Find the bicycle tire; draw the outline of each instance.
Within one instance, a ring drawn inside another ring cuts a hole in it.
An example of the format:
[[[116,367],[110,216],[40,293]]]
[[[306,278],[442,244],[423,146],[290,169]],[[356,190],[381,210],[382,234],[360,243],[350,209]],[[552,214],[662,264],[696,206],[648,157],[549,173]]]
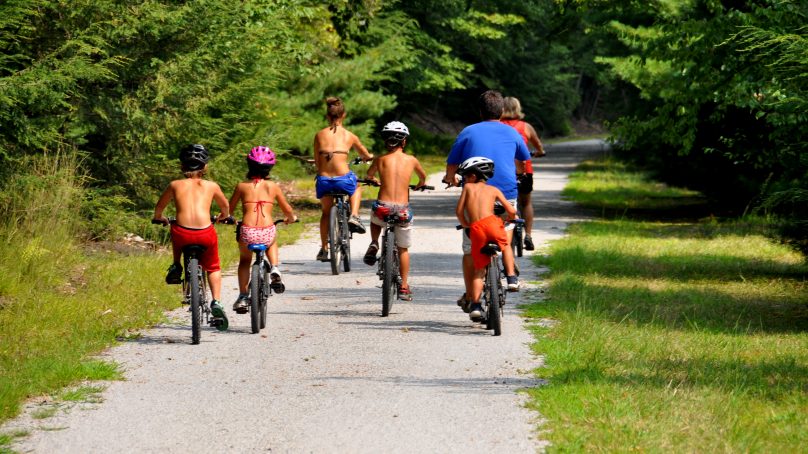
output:
[[[250,285],[250,306],[251,332],[254,334],[259,332],[260,328],[260,312],[261,290],[261,265],[257,263],[252,265]]]
[[[351,272],[350,236],[351,234],[349,229],[348,220],[350,214],[347,209],[347,203],[343,207],[343,213],[340,233],[342,249],[342,256],[343,272]]]
[[[266,267],[263,267],[263,284],[261,293],[260,316],[260,329],[264,329],[266,327],[267,311],[268,298],[271,293],[269,285],[270,280],[268,271]]]
[[[500,303],[501,287],[502,284],[499,273],[499,267],[496,257],[492,257],[488,272],[486,276],[486,286],[488,287],[487,296],[487,306],[486,310],[487,316],[487,329],[493,329],[495,337],[501,335],[502,327],[502,308]]]
[[[517,223],[514,228],[513,243],[515,247],[515,257],[523,257],[523,241],[524,237],[523,232],[524,229],[522,225]]]
[[[396,285],[397,285],[395,273],[394,258],[395,239],[393,231],[389,229],[385,233],[382,258],[383,262],[383,276],[382,299],[382,317],[388,316],[393,305],[393,301],[397,296]]]
[[[201,335],[202,314],[201,308],[202,292],[200,278],[201,273],[197,258],[193,257],[187,261],[186,272],[188,276],[191,305],[192,327],[192,344],[196,345],[200,343]]]
[[[335,204],[331,207],[329,215],[329,233],[328,233],[330,261],[331,265],[332,274],[337,275],[339,274],[340,259],[341,253],[341,249],[339,231],[339,213],[337,203],[335,199]]]

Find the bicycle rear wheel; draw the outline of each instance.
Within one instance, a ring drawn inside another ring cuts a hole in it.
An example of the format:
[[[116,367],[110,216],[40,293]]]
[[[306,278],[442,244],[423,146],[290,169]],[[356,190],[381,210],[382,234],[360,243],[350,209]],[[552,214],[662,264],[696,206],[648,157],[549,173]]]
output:
[[[262,272],[260,264],[257,263],[252,265],[250,285],[250,296],[251,304],[250,308],[251,324],[251,333],[258,333],[260,329],[260,310],[261,300]]]
[[[266,326],[268,297],[269,297],[271,291],[269,285],[270,280],[268,270],[266,265],[263,270],[263,276],[261,293],[260,316],[260,328],[264,329]],[[266,264],[269,262],[265,262],[265,266]]]
[[[351,263],[350,244],[351,234],[349,228],[348,221],[350,214],[348,210],[348,205],[347,203],[343,205],[343,216],[341,217],[342,221],[340,232],[340,238],[341,236],[343,271],[346,272],[351,272]]]
[[[330,259],[332,274],[337,275],[339,274],[339,270],[341,254],[341,243],[339,213],[336,199],[332,207],[331,207],[329,215],[329,232],[328,234]]]
[[[394,262],[395,237],[392,229],[388,229],[385,233],[382,256],[383,264],[382,310],[382,316],[385,317],[389,315],[394,300],[397,296],[397,283],[396,268]]]
[[[501,282],[498,263],[496,257],[492,257],[486,277],[486,299],[487,329],[493,329],[495,337],[501,335],[502,321],[502,310],[500,298],[501,292]]]
[[[202,318],[201,304],[202,300],[201,270],[196,257],[192,257],[187,261],[186,270],[189,282],[189,288],[191,304],[192,326],[192,344],[196,345],[200,343]]]

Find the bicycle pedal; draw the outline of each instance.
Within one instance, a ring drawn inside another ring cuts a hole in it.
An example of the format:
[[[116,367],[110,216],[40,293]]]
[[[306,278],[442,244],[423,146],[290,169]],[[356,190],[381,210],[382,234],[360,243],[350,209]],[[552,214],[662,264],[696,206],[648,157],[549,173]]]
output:
[[[270,284],[270,287],[274,293],[281,294],[285,292],[285,285],[281,282],[274,282]]]
[[[233,311],[238,314],[245,314],[249,312],[249,308],[247,307],[244,308],[236,309]]]

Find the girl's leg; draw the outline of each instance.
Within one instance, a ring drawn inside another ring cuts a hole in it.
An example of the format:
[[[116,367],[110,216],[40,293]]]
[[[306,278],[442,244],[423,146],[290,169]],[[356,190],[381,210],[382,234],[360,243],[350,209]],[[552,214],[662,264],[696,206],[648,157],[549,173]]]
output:
[[[279,249],[278,242],[274,241],[268,249],[267,254],[269,260],[272,265],[278,266],[279,262]]]
[[[330,212],[331,208],[333,205],[333,197],[325,197],[321,198],[321,205],[322,209],[320,221],[320,225],[321,249],[327,249],[328,239],[328,235]]]
[[[361,186],[357,185],[355,192],[349,197],[351,211],[351,215],[358,217],[359,213],[360,206],[361,200]]]
[[[522,216],[525,221],[525,231],[526,235],[531,236],[532,229],[534,216],[534,212],[531,200],[531,194],[529,193],[527,194],[519,194],[519,206]]]

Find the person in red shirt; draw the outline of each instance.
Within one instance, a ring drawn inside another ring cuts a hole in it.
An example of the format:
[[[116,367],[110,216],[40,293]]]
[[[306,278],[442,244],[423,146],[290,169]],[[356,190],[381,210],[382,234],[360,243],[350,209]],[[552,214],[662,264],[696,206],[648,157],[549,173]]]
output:
[[[531,200],[531,195],[533,188],[533,175],[532,162],[528,161],[516,161],[517,183],[518,192],[517,205],[525,222],[525,228],[524,249],[529,250],[535,250],[531,235],[534,216],[534,212]],[[500,121],[511,126],[517,130],[522,137],[528,147],[533,148],[532,157],[540,157],[546,154],[540,139],[534,128],[528,123],[523,120],[524,116],[519,100],[514,97],[505,97],[503,112]]]

